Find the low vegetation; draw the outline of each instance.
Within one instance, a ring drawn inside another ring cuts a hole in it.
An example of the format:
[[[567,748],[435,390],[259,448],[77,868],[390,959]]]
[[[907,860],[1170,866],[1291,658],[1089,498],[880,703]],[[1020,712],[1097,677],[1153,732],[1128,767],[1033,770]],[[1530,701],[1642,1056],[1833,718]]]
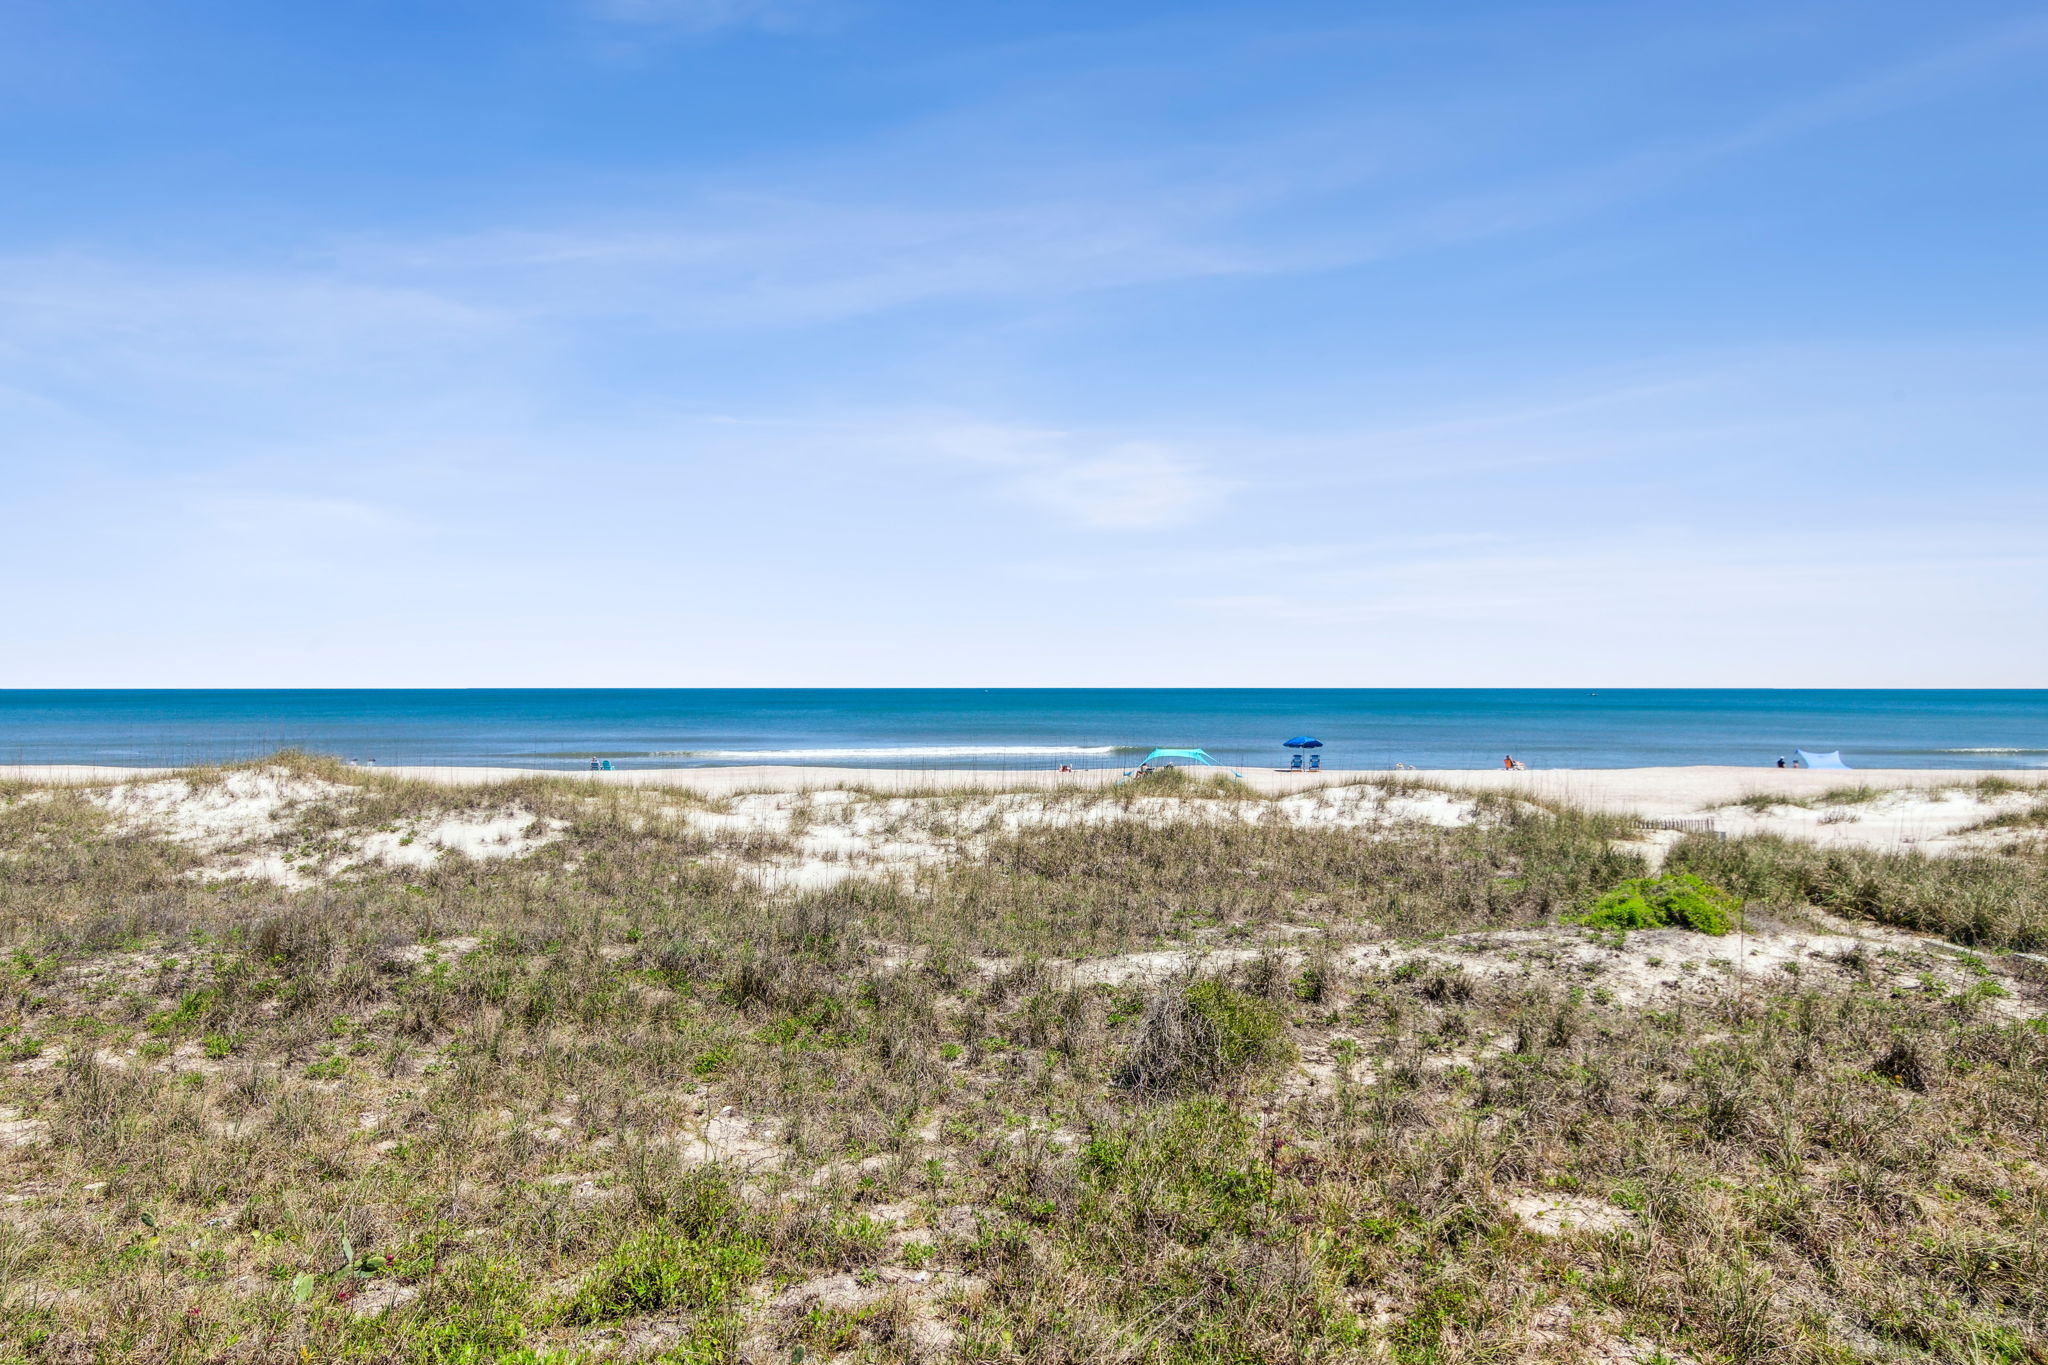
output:
[[[1781,908],[1814,907],[1848,918],[1898,926],[1977,946],[2034,951],[2048,946],[2048,861],[2036,849],[1930,858],[1916,853],[1816,847],[1770,835],[1736,840],[1689,839],[1674,850],[1669,866],[1726,888],[1753,904]]]
[[[771,889],[753,874],[790,840],[720,825],[718,809],[676,794],[531,782],[471,791],[409,786],[294,757],[290,772],[341,789],[290,813],[258,849],[310,869],[365,835],[515,808],[549,836],[516,856],[361,862],[293,885],[203,874],[208,854],[122,820],[88,792],[9,789],[0,802],[0,1362],[1131,1361],[2042,1361],[2048,1352],[2048,973],[2028,957],[2048,927],[2048,864],[2033,850],[1948,859],[1824,850],[1768,838],[1683,840],[1653,878],[1630,822],[1491,799],[1461,825],[1347,829],[1171,813],[985,830],[955,858],[811,889]],[[1739,913],[1748,945],[1713,930]]]
[[[1602,895],[1591,910],[1577,920],[1588,927],[1622,930],[1638,930],[1677,927],[1708,935],[1723,935],[1736,925],[1742,911],[1741,899],[1686,872],[1630,879]]]

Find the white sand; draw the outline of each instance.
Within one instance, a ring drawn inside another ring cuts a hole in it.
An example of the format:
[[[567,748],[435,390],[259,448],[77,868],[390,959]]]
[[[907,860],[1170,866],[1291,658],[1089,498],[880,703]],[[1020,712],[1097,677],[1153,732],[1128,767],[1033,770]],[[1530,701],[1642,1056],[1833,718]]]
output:
[[[1804,800],[1841,787],[1954,787],[1993,777],[2033,786],[2048,795],[2048,770],[1909,769],[1810,770],[1717,766],[1604,769],[1325,770],[1312,773],[1253,768],[1235,769],[1252,788],[1271,795],[1364,781],[1408,781],[1474,791],[1505,791],[1597,809],[1648,815],[1681,815],[1767,793]],[[674,787],[708,795],[848,789],[875,791],[955,791],[1110,787],[1123,778],[1124,768],[1091,768],[1064,775],[1047,769],[969,770],[755,766],[598,771],[468,767],[368,766],[362,772],[447,785],[482,785],[540,777],[590,782],[601,786]],[[0,765],[0,780],[46,785],[123,783],[178,774],[179,769],[62,765]],[[1196,776],[1233,770],[1188,768]]]
[[[912,870],[979,852],[989,838],[1029,827],[1091,825],[1134,820],[1157,826],[1185,820],[1246,823],[1272,822],[1384,831],[1415,823],[1454,828],[1484,817],[1469,796],[1432,790],[1393,791],[1374,785],[1321,788],[1269,802],[1147,796],[1119,802],[1065,802],[1035,792],[861,799],[846,790],[744,794],[726,799],[724,810],[674,809],[671,816],[716,837],[774,836],[794,842],[795,854],[744,864],[743,873],[769,889],[795,891],[821,888],[851,877]]]
[[[353,792],[343,785],[294,776],[281,768],[232,771],[213,783],[195,783],[181,777],[117,784],[90,798],[114,815],[117,827],[130,832],[147,831],[209,852],[256,840],[273,838],[283,831],[297,812],[310,805],[351,799]]]
[[[1839,771],[1712,766],[1616,769],[1474,770],[1329,770],[1299,773],[1253,768],[1237,769],[1246,783],[1264,794],[1289,793],[1364,781],[1408,781],[1472,791],[1507,791],[1594,809],[1647,815],[1683,815],[1764,793],[1804,799],[1843,787],[1952,787],[1990,776],[2032,785],[2048,795],[2048,773],[2025,770],[1871,769]],[[364,770],[456,786],[550,776],[603,785],[676,787],[715,797],[739,793],[847,789],[878,791],[948,791],[1093,788],[1115,785],[1126,770],[1116,768],[1086,769],[1065,775],[1045,769],[985,770],[871,769],[781,766],[743,766],[724,768],[614,770],[606,772],[447,767],[378,767]],[[0,776],[45,772],[41,769],[0,769]],[[1186,768],[1194,776],[1233,770]]]
[[[1635,1219],[1627,1211],[1598,1200],[1582,1196],[1552,1192],[1512,1197],[1506,1200],[1506,1208],[1526,1229],[1540,1236],[1555,1237],[1578,1232],[1600,1234],[1636,1227]]]
[[[1319,773],[1242,770],[1248,786],[1283,799],[1269,802],[1144,797],[1110,803],[1050,801],[1034,792],[1104,792],[1122,778],[1121,769],[968,771],[754,766],[597,772],[482,768],[365,768],[364,773],[462,788],[543,776],[603,788],[679,789],[722,801],[723,811],[679,809],[672,814],[717,837],[777,836],[796,843],[792,855],[750,860],[747,874],[781,891],[816,888],[853,876],[917,869],[971,852],[988,836],[1034,825],[1137,819],[1275,820],[1366,830],[1421,823],[1452,827],[1480,817],[1471,795],[1496,792],[1648,819],[1705,820],[1730,837],[1765,832],[1821,844],[1950,853],[1989,848],[2029,833],[1970,831],[1993,816],[2026,810],[2048,796],[2048,773],[1931,769],[1820,771],[1721,767],[1549,770],[1324,771]],[[0,768],[0,780],[103,786],[93,797],[133,828],[148,827],[212,854],[243,848],[241,859],[217,858],[215,873],[299,884],[316,869],[291,867],[273,842],[306,803],[348,798],[348,787],[286,775],[282,769],[240,770],[210,783],[191,783],[171,770],[70,767]],[[462,812],[399,829],[363,832],[322,875],[357,861],[422,866],[452,849],[472,858],[522,857],[560,832],[509,806],[498,810]],[[1678,835],[1647,830],[1635,847],[1656,862]],[[1987,797],[1973,785],[1988,776],[2028,785],[2019,792]],[[1865,787],[1884,793],[1873,801],[1827,801],[1825,793]],[[1761,795],[1804,804],[1752,809],[1735,803]],[[874,801],[859,793],[917,793]]]
[[[1896,769],[1822,770],[1699,766],[1625,769],[1326,771],[1314,773],[1241,768],[1243,781],[1263,794],[1303,793],[1305,801],[1342,798],[1329,790],[1350,784],[1400,782],[1464,792],[1510,793],[1591,810],[1656,819],[1708,819],[1727,834],[1772,833],[1834,845],[1949,853],[1992,846],[2008,836],[1958,833],[1997,814],[2022,810],[2048,796],[2048,773],[2008,770]],[[602,786],[673,787],[716,798],[745,793],[796,793],[854,789],[876,792],[1083,790],[1104,789],[1122,780],[1122,769],[1088,769],[1065,775],[1044,769],[967,771],[752,766],[714,769],[660,769],[542,774],[531,770],[460,768],[389,768],[387,774],[457,786],[536,776],[566,777]],[[1830,791],[1867,787],[1895,793],[1878,802],[1805,808],[1781,804],[1767,813],[1754,813],[1735,804],[1757,795],[1812,802]],[[2015,782],[2028,790],[1989,800],[1963,790],[1985,777]]]
[[[202,879],[231,878],[264,880],[297,888],[367,863],[426,869],[448,852],[479,860],[520,857],[560,837],[564,825],[516,807],[449,812],[432,819],[407,819],[381,829],[350,832],[319,848],[287,848],[292,827],[313,806],[329,806],[346,813],[355,806],[358,789],[270,767],[232,771],[211,782],[176,776],[115,783],[91,792],[89,799],[109,811],[118,830],[151,834],[210,856],[194,873]]]

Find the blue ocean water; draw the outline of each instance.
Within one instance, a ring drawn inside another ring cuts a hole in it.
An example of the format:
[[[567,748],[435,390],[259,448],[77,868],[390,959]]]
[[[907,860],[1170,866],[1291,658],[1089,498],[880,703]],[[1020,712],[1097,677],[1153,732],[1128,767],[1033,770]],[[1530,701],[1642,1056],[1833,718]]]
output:
[[[0,763],[176,764],[244,759],[289,746],[379,764],[443,764],[575,769],[608,757],[616,767],[718,766],[749,763],[936,768],[1126,766],[1152,746],[1201,747],[1235,766],[1275,766],[1286,759],[1280,741],[1301,733],[1321,738],[1325,765],[1340,768],[1492,768],[1509,752],[1533,767],[1621,767],[1708,764],[1768,765],[1794,749],[1841,750],[1852,767],[2048,768],[2048,690],[944,689],[524,689],[520,690],[332,690],[0,691]]]

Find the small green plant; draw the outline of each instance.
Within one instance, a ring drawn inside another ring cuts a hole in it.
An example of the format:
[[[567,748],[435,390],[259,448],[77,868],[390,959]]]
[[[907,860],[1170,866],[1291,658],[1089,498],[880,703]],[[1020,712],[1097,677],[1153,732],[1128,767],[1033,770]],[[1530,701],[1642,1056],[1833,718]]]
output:
[[[0,1062],[14,1062],[34,1059],[42,1053],[44,1044],[41,1039],[10,1026],[0,1030]]]
[[[1630,879],[1602,895],[1591,910],[1576,921],[1591,928],[1621,930],[1679,927],[1707,934],[1728,934],[1741,910],[1740,899],[1688,872]]]
[[[209,988],[185,994],[175,1008],[158,1012],[149,1019],[149,1030],[158,1035],[174,1034],[184,1031],[200,1021],[217,1006],[219,996],[216,990]]]
[[[560,1321],[577,1324],[596,1324],[656,1311],[699,1311],[724,1305],[760,1273],[765,1262],[765,1246],[757,1239],[744,1236],[672,1236],[650,1233],[628,1240],[595,1270],[585,1286],[558,1310]]]
[[[1318,963],[1312,965],[1295,977],[1291,984],[1295,998],[1308,1003],[1322,1003],[1330,992],[1330,973],[1327,965]]]

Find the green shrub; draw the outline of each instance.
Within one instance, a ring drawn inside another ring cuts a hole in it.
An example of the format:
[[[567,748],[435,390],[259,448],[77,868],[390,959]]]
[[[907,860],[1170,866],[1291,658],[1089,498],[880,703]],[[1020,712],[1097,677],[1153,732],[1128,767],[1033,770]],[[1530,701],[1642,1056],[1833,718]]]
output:
[[[1243,1072],[1284,1062],[1295,1054],[1282,1014],[1271,1004],[1211,978],[1168,986],[1151,1000],[1118,1080],[1130,1088],[1161,1093],[1215,1086]]]
[[[1741,909],[1741,899],[1688,872],[1627,880],[1600,897],[1592,910],[1577,921],[1591,928],[1622,930],[1679,927],[1717,936],[1728,933]]]
[[[1193,983],[1187,990],[1188,1004],[1208,1022],[1215,1036],[1224,1067],[1229,1071],[1264,1062],[1285,1060],[1293,1054],[1284,1032],[1284,1020],[1274,1006],[1212,979]]]

